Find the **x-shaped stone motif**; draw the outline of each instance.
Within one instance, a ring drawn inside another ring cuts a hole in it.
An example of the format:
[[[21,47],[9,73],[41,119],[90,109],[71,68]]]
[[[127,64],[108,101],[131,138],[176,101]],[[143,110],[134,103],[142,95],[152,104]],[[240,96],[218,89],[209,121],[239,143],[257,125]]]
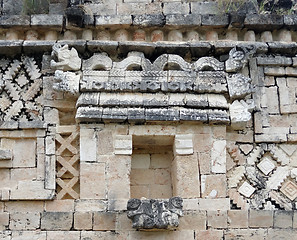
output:
[[[79,175],[79,171],[72,166],[79,160],[79,156],[78,155],[74,155],[69,161],[65,160],[63,157],[59,156],[57,156],[57,162],[62,165],[62,167],[57,173],[57,177],[59,178],[63,177],[63,176],[68,170],[74,177],[78,177]]]
[[[74,155],[78,154],[78,150],[73,146],[71,144],[76,138],[78,136],[78,132],[72,132],[70,136],[65,139],[61,135],[57,134],[56,137],[56,141],[57,141],[62,145],[57,149],[56,154],[57,155],[62,155],[63,152],[67,149]]]
[[[79,180],[78,177],[75,177],[73,178],[67,182],[60,178],[57,178],[56,181],[58,185],[62,188],[60,192],[57,195],[57,199],[63,199],[68,193],[73,199],[77,199],[79,198],[79,194],[74,190],[73,189],[73,188],[78,181]]]

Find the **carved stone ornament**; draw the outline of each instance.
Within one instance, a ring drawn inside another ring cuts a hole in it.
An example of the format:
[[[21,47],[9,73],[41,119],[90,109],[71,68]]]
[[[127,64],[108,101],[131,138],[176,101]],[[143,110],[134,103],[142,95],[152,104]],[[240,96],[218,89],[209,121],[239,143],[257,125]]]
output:
[[[232,49],[229,54],[229,58],[226,62],[226,72],[237,72],[241,69],[244,68],[248,61],[248,60],[251,56],[251,55],[255,53],[255,47],[251,46],[247,48],[248,47],[241,47],[239,46]]]
[[[76,51],[70,50],[65,46],[54,45],[52,55],[60,61],[52,61],[52,68],[59,69],[55,73],[55,79],[61,81],[53,86],[57,90],[80,94],[76,105],[77,109],[76,118],[77,122],[124,122],[169,121],[198,121],[206,123],[215,123],[228,124],[234,120],[237,125],[242,126],[251,118],[250,109],[246,104],[233,104],[234,100],[244,101],[246,96],[251,93],[253,89],[250,78],[238,72],[247,62],[254,49],[237,47],[231,50],[229,59],[225,64],[213,57],[202,57],[194,62],[187,62],[181,56],[173,54],[162,54],[152,62],[141,52],[129,52],[126,58],[118,62],[113,60],[105,53],[97,53],[82,62],[82,75],[71,72],[64,72],[60,71],[80,70],[80,60],[74,66],[69,64],[75,63],[78,56]],[[231,109],[232,113],[241,111],[241,119],[234,115],[230,118]],[[75,56],[68,61],[72,51]]]
[[[138,199],[129,199],[127,206],[127,214],[128,218],[132,219],[133,225],[132,223],[133,228],[140,229],[173,229],[179,226],[179,217],[183,215],[182,209],[183,205],[182,206],[183,200],[179,197],[173,197],[168,200],[146,199],[142,200]]]
[[[60,70],[56,70],[55,73],[55,80],[59,81],[58,83],[54,83],[53,88],[56,90],[68,92],[74,95],[79,93],[79,87],[80,75],[77,74],[72,72],[64,72]]]
[[[75,48],[71,48],[70,51],[67,44],[63,46],[62,47],[59,43],[55,43],[53,47],[52,54],[51,54],[53,59],[51,61],[51,68],[59,70],[68,71],[75,71],[80,70],[81,66],[81,61]]]

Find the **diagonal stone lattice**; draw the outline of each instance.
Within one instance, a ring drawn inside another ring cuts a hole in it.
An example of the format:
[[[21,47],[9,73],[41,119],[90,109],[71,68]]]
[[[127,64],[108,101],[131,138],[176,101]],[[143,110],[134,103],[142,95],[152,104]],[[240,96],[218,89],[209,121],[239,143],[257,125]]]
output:
[[[56,145],[57,165],[56,169],[57,195],[57,199],[78,199],[79,197],[79,146],[78,142],[79,136],[79,132],[76,128],[76,126],[68,126],[64,128],[61,126],[59,127],[60,131],[56,135]]]
[[[0,87],[0,120],[9,121],[43,121],[41,101],[34,101],[38,98],[40,98],[42,89],[42,82],[40,70],[33,58],[23,56],[20,61],[15,59],[11,62],[8,60],[0,59],[0,72],[1,76]]]

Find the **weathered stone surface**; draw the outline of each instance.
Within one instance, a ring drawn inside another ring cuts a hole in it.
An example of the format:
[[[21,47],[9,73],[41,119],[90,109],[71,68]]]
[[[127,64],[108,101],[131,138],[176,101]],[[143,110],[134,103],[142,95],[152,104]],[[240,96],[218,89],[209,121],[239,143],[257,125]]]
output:
[[[174,197],[167,200],[163,200],[147,199],[149,200],[131,199],[129,200],[127,206],[127,216],[132,219],[133,223],[133,228],[140,229],[155,229],[153,228],[161,229],[174,228],[178,227],[179,223],[178,217],[183,216],[182,208],[182,204],[183,200],[179,197]],[[166,218],[165,215],[165,211],[166,213]]]
[[[68,49],[68,45],[67,44],[62,47],[60,43],[58,43],[53,46],[52,57],[54,58],[51,62],[51,67],[54,69],[66,71],[71,70],[79,70],[81,66],[81,61],[75,48],[71,48],[71,50]]]
[[[68,231],[71,229],[73,222],[73,213],[69,212],[43,212],[41,216],[41,229],[46,230],[64,230]]]

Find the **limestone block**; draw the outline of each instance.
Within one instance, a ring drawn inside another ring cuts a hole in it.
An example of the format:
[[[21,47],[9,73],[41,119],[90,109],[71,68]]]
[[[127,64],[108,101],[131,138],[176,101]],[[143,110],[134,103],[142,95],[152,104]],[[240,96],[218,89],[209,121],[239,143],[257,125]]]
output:
[[[83,199],[105,199],[106,197],[106,193],[107,189],[106,188],[106,174],[105,163],[81,163],[80,166],[80,198]]]
[[[197,236],[197,239],[204,240],[208,240],[223,239],[224,232],[221,230],[207,230],[203,231],[195,231],[195,235]]]
[[[23,212],[20,212],[16,213],[11,213],[10,216],[10,221],[9,228],[12,230],[34,230],[39,228],[40,226],[40,213],[33,213]]]
[[[99,240],[103,239],[105,240],[122,239],[127,239],[131,238],[131,237],[127,235],[131,233],[127,232],[123,232],[107,231],[108,232],[100,231],[82,231],[81,234],[81,240]]]
[[[13,147],[13,167],[35,167],[36,163],[35,159],[36,149],[36,140],[34,139],[17,139],[14,144]],[[23,151],[23,149],[28,149],[28,151]]]
[[[163,9],[163,12],[165,15],[170,14],[188,14],[190,10],[189,7],[189,3],[173,2],[167,2],[168,3],[164,3]]]
[[[52,156],[46,156],[45,159],[44,172],[45,170],[45,180],[44,185],[45,189],[54,190],[55,190],[56,186],[56,156],[54,155]]]
[[[207,226],[213,228],[227,228],[227,211],[221,211],[209,210],[211,211],[207,211]]]
[[[200,190],[198,186],[200,186],[199,176],[198,161],[195,155],[191,155],[187,156],[175,156],[172,167],[173,193],[174,196],[179,196],[183,198],[192,198],[199,197],[200,195]]]
[[[288,229],[268,229],[268,232],[267,239],[278,239],[295,240],[297,238],[297,234],[296,230]]]
[[[6,229],[6,228],[9,224],[9,213],[5,212],[0,212],[0,231],[2,231]],[[1,239],[1,234],[0,237]]]
[[[36,14],[31,16],[31,25],[34,26],[51,27],[58,27],[62,28],[63,22],[63,15],[45,14]]]
[[[106,176],[108,188],[108,199],[126,199],[130,197],[130,187],[129,189],[130,183],[131,159],[131,156],[119,155],[115,155],[113,156],[108,156],[106,160],[106,168],[107,176]],[[122,190],[125,189],[125,191]]]
[[[274,215],[273,226],[275,228],[292,228],[293,224],[293,211],[276,210],[278,211],[274,211]]]
[[[174,154],[177,155],[189,155],[193,154],[193,135],[191,134],[187,134],[183,135],[177,135],[175,136],[174,149]]]
[[[150,166],[150,160],[151,162],[150,155],[148,154],[134,154],[132,155],[131,164],[131,168],[133,169],[137,168],[138,169],[148,169]]]
[[[57,240],[55,239],[64,240],[70,240],[68,239],[75,240],[80,240],[80,232],[78,231],[47,231],[47,240]]]
[[[92,228],[92,219],[93,217],[92,212],[75,212],[74,215],[74,229],[79,230],[91,230]]]
[[[47,240],[46,233],[45,231],[12,231],[12,240]]]
[[[226,181],[226,175],[224,174],[218,174],[214,175],[201,175],[201,193],[203,198],[217,198],[226,197],[227,184]]]
[[[52,199],[54,196],[54,190],[48,190],[44,188],[45,184],[44,181],[29,181],[23,180],[25,181],[20,181],[19,180],[17,189],[12,189],[10,193],[10,199],[13,200],[18,200],[20,199],[25,200]]]
[[[206,221],[207,223],[206,215],[206,211],[191,211],[189,212],[184,212],[184,216],[179,219],[180,222],[179,227],[180,229],[187,230],[195,229],[196,230],[206,230]]]
[[[115,136],[114,145],[114,153],[117,155],[131,155],[132,153],[132,136],[130,135],[117,135]]]
[[[53,230],[57,231],[58,230],[63,230],[68,231],[71,229],[73,222],[73,213],[69,212],[43,212],[41,216],[41,229],[44,230]]]
[[[0,238],[3,240],[11,240],[11,231],[1,231],[0,234]]]
[[[265,75],[274,76],[283,76],[287,73],[286,72],[284,67],[265,67],[264,69],[264,73]]]
[[[256,228],[268,228],[273,226],[273,211],[256,210],[252,210],[252,208],[249,213],[249,227]]]
[[[99,130],[97,134],[98,143],[97,148],[98,146],[97,154],[102,155],[109,155],[114,153],[114,142],[113,135],[112,131],[108,130],[109,129],[105,129],[101,131]]]
[[[45,207],[44,207],[46,212],[73,212],[74,210],[74,200],[72,199],[65,199],[61,200],[47,201],[45,203]]]
[[[84,127],[81,127],[80,130],[80,161],[83,162],[96,162],[97,152],[97,146],[96,131],[93,129],[88,129]]]
[[[226,173],[226,140],[215,140],[213,143],[212,147],[211,156],[211,171],[214,173]]]
[[[229,228],[248,228],[248,211],[246,210],[228,210],[228,220]]]
[[[118,199],[114,200],[109,200],[108,203],[108,211],[123,211],[127,210],[127,205],[128,199]]]
[[[131,15],[98,15],[100,16],[95,16],[95,25],[101,26],[104,25],[112,25],[116,24],[125,25],[131,25],[132,23],[132,19]]]
[[[172,167],[171,166],[173,158],[173,156],[169,156],[168,154],[151,154],[150,157],[150,164],[151,168],[161,169],[166,168]],[[132,158],[132,163],[133,163],[133,159]],[[133,165],[132,164],[132,169],[133,167]]]
[[[44,209],[44,202],[42,201],[10,201],[5,203],[7,211],[11,213],[26,212],[42,212]]]
[[[0,161],[5,160],[11,160],[12,158],[12,151],[10,150],[0,149]]]
[[[116,218],[116,213],[104,212],[95,212],[94,215],[94,219],[93,230],[111,230],[115,230]]]
[[[228,198],[221,198],[219,199],[198,199],[198,209],[201,210],[208,210],[206,211],[213,210],[229,210],[230,208],[230,199]]]
[[[274,239],[275,238],[267,238],[267,230],[265,229],[229,229],[231,230],[227,230],[225,234],[225,239],[228,240],[241,239],[239,238],[253,240]],[[276,237],[275,239],[277,239]]]
[[[78,212],[98,211],[106,211],[107,207],[107,202],[102,200],[91,200],[93,199],[84,200],[80,199],[75,201],[75,211]]]
[[[48,136],[45,138],[46,150],[45,148],[45,153],[48,155],[54,155],[55,153],[56,148],[55,145],[55,137],[53,136]]]

